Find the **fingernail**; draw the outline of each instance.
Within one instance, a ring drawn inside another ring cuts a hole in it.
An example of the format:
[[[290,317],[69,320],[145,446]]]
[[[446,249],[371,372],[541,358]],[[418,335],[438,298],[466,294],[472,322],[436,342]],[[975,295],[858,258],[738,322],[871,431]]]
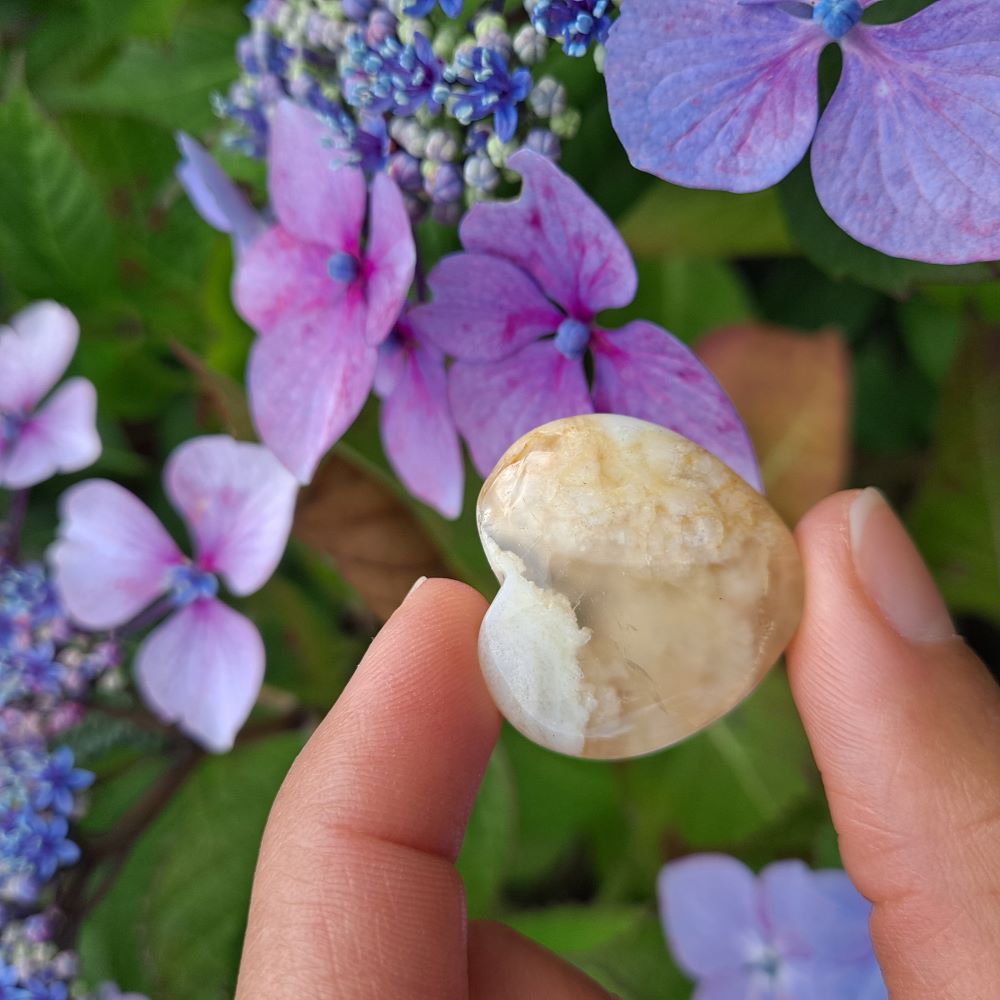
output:
[[[428,578],[425,576],[420,576],[413,584],[404,598],[404,603],[422,584],[426,582]]]
[[[849,514],[850,537],[856,573],[868,596],[899,635],[908,641],[922,643],[938,642],[954,637],[955,629],[946,606],[927,568],[905,529],[882,494],[877,489],[869,488],[862,491],[853,502]]]

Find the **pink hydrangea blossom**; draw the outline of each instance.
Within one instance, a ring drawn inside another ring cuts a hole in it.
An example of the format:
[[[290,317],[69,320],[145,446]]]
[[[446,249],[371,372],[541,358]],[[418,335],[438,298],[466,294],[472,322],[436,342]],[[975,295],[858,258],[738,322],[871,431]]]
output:
[[[189,440],[174,451],[165,467],[164,482],[168,497],[188,526],[195,553],[193,560],[185,556],[150,509],[123,487],[105,480],[90,480],[72,487],[62,498],[59,538],[50,551],[56,586],[71,618],[88,629],[114,629],[129,622],[155,602],[169,616],[144,639],[136,655],[135,670],[140,691],[153,712],[217,753],[229,748],[257,698],[264,672],[264,647],[257,629],[250,621],[217,598],[219,577],[234,595],[243,596],[257,591],[271,576],[284,550],[291,526],[297,487],[295,479],[266,448],[219,435]]]
[[[320,459],[354,420],[372,388],[380,345],[391,332],[403,307],[415,272],[415,246],[403,197],[395,183],[385,174],[376,175],[370,189],[360,168],[333,164],[332,133],[314,112],[285,100],[276,107],[272,124],[268,164],[271,205],[277,221],[241,253],[233,286],[238,309],[260,336],[252,352],[248,377],[251,408],[261,438],[302,483],[310,480]]]
[[[629,251],[611,222],[577,185],[546,158],[524,148],[510,158],[510,166],[523,176],[522,193],[516,201],[474,205],[459,229],[465,251],[442,259],[429,277],[434,302],[413,309],[409,318],[414,331],[457,359],[448,372],[450,402],[457,427],[469,445],[475,466],[485,476],[509,445],[528,430],[553,419],[595,411],[627,414],[666,426],[712,451],[758,489],[759,473],[747,432],[722,387],[687,347],[656,324],[635,320],[619,330],[606,329],[597,319],[601,311],[628,305],[636,293],[637,275]],[[589,384],[584,362],[588,351],[593,363],[593,384]]]
[[[461,511],[463,499],[464,467],[458,435],[449,405],[444,354],[428,340],[418,336],[405,312],[381,348],[374,388],[382,400],[380,427],[384,450],[396,474],[412,495],[438,510],[444,517],[455,518]]]
[[[100,456],[101,444],[96,427],[96,392],[92,383],[83,378],[73,378],[51,392],[70,364],[78,343],[79,325],[70,311],[53,302],[45,301],[33,304],[13,317],[9,326],[0,326],[0,488],[21,489],[35,485],[60,472],[73,472],[91,465]]]

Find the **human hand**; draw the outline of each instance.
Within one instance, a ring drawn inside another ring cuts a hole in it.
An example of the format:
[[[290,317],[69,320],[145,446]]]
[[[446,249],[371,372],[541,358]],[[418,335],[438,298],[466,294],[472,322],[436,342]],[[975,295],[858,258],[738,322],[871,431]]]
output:
[[[460,583],[429,580],[410,595],[377,637],[347,689],[294,764],[272,809],[257,870],[236,1000],[423,1000],[562,1000],[607,997],[605,991],[562,960],[496,923],[466,923],[462,885],[454,866],[474,798],[499,730],[499,718],[477,669],[476,636],[486,606],[481,596]],[[958,638],[929,576],[894,515],[874,491],[838,494],[819,504],[796,529],[807,580],[804,618],[788,655],[792,687],[825,783],[845,865],[858,889],[873,902],[872,936],[892,998],[903,1000],[990,1000],[1000,984],[1000,687]]]

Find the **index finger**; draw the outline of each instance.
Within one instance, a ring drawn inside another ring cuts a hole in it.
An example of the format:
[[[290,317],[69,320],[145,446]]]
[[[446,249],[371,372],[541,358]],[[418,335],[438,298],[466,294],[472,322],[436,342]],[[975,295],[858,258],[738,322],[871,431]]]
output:
[[[459,582],[426,581],[408,597],[376,638],[341,698],[293,765],[272,809],[258,862],[237,1000],[390,997],[445,999],[467,995],[464,894],[454,863],[481,779],[499,731],[499,717],[482,680],[477,657],[477,632],[487,604],[479,594]]]

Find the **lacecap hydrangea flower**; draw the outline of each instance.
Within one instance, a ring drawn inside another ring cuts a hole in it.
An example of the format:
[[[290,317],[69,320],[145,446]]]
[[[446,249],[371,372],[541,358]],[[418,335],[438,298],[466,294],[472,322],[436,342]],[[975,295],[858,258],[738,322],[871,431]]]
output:
[[[863,24],[862,16],[875,0],[627,0],[608,41],[606,76],[613,124],[635,166],[679,185],[747,192],[770,187],[790,172],[812,146],[811,167],[817,196],[829,216],[856,240],[894,256],[943,264],[1000,259],[1000,5],[994,0],[939,0],[898,24]],[[817,83],[819,55],[832,42],[843,52],[843,69],[835,93],[820,117]]]
[[[364,173],[357,167],[332,165],[328,131],[313,111],[285,101],[274,111],[268,160],[270,201],[277,221],[241,254],[234,281],[234,297],[239,311],[260,336],[252,352],[248,376],[251,411],[262,439],[301,482],[309,482],[319,461],[357,416],[373,384],[380,343],[386,339],[400,314],[414,276],[415,246],[406,209],[397,185],[385,174],[375,176],[369,192]]]
[[[302,240],[276,223],[268,226],[200,144],[183,135],[179,140],[185,159],[178,173],[195,207],[210,224],[232,236],[239,256],[248,251],[236,275],[236,296],[245,316],[264,338],[251,364],[250,404],[263,439],[298,477],[308,482],[322,456],[353,421],[372,388],[383,401],[380,422],[386,457],[411,494],[452,519],[461,512],[464,472],[458,438],[447,402],[444,353],[416,333],[406,317],[405,302],[416,260],[412,232],[386,177],[380,182],[379,221],[386,228],[385,247],[397,241],[396,277],[375,287],[374,294],[385,301],[385,308],[375,313],[363,276],[390,260],[369,240],[363,260],[336,256],[341,250],[316,242],[315,230]],[[364,196],[357,170],[339,165],[326,125],[313,111],[287,103],[280,107],[272,136],[273,185],[291,185],[301,212],[307,212],[315,192],[337,193],[345,184],[357,200]],[[356,203],[342,198],[324,208],[328,228],[319,238],[329,242],[357,209]],[[366,337],[365,323],[375,315],[380,337],[388,323],[388,333],[376,350]],[[362,237],[351,227],[348,244],[358,253]],[[359,271],[353,288],[338,268]],[[282,162],[296,164],[296,175],[282,174]],[[373,187],[371,219],[376,210]],[[329,176],[344,168],[348,174]]]
[[[412,329],[456,359],[447,373],[452,414],[479,471],[486,475],[510,444],[531,429],[554,419],[597,411],[630,415],[666,426],[714,453],[758,489],[759,473],[748,435],[728,397],[711,374],[684,344],[653,323],[635,320],[619,330],[609,330],[598,321],[600,311],[627,306],[636,294],[637,276],[631,256],[613,224],[570,178],[543,156],[523,149],[509,163],[524,178],[520,198],[511,202],[480,203],[469,210],[459,230],[465,252],[446,257],[429,274],[433,303],[416,307],[409,316]],[[589,354],[593,364],[593,385],[589,384],[584,358]]]
[[[89,629],[112,629],[127,624],[156,601],[151,617],[168,615],[143,641],[135,656],[135,675],[144,700],[161,719],[176,724],[195,740],[216,753],[229,749],[258,696],[264,673],[264,647],[256,626],[217,598],[220,577],[233,594],[241,596],[255,592],[271,577],[283,553],[291,526],[297,487],[295,479],[266,448],[217,435],[188,440],[173,452],[164,471],[164,484],[169,498],[188,526],[196,556],[187,559],[150,509],[123,487],[105,480],[88,480],[69,489],[62,498],[59,538],[50,551],[56,586],[72,619]]]
[[[78,323],[70,311],[52,301],[37,302],[15,315],[8,326],[0,326],[0,487],[19,490],[38,484],[58,472],[74,472],[91,464],[100,456],[101,445],[96,426],[96,390],[85,378],[72,378],[52,392],[75,354],[79,333]]]
[[[698,983],[693,1000],[887,1000],[888,995],[872,947],[868,924],[871,907],[841,870],[812,871],[799,860],[773,863],[756,876],[739,860],[725,855],[693,855],[665,866],[659,875],[658,889],[661,917],[669,945],[681,969]]]

